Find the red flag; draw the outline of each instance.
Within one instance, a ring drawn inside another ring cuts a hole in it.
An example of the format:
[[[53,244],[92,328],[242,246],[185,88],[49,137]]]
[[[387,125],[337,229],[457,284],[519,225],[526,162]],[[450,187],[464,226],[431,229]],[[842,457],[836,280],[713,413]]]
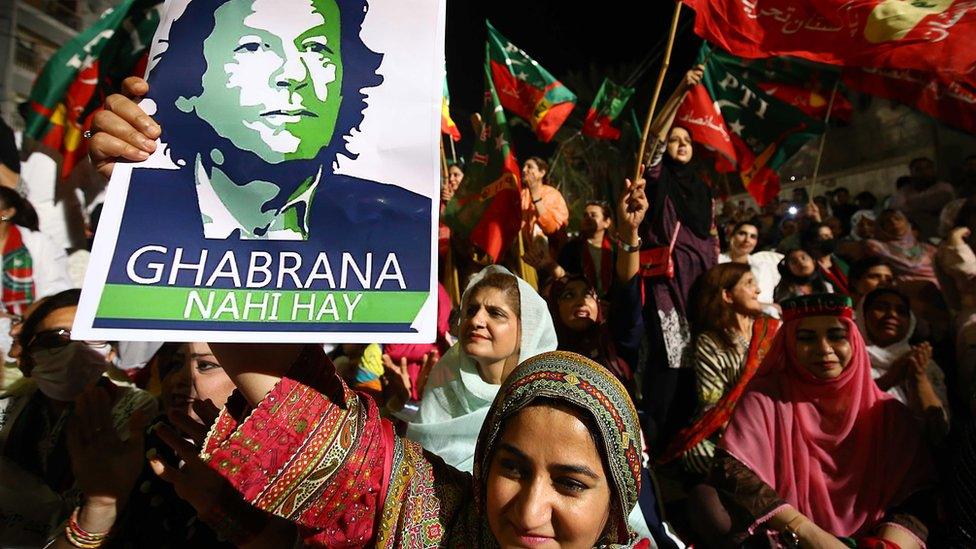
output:
[[[847,86],[860,92],[881,97],[903,103],[945,123],[976,135],[976,75],[970,75],[966,78],[955,79],[948,75],[906,70],[884,69],[849,69],[844,72],[844,79]]]
[[[738,56],[749,58],[777,56],[794,56],[835,65],[867,67],[903,68],[930,72],[969,73],[976,68],[976,5],[972,0],[928,0],[924,2],[899,0],[809,0],[802,2],[791,0],[682,0],[696,11],[695,31],[699,36]]]
[[[704,85],[698,85],[691,89],[688,95],[679,108],[675,120],[675,124],[686,128],[696,141],[717,154],[716,165],[716,170],[720,172],[730,172],[735,171],[737,154],[724,119]]]

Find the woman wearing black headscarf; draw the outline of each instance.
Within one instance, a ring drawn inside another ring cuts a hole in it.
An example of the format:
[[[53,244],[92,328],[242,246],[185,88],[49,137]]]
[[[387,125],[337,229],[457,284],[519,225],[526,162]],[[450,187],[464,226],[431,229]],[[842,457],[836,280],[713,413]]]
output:
[[[644,321],[647,328],[649,357],[666,357],[666,360],[648,360],[644,377],[642,409],[645,415],[645,428],[651,437],[660,438],[676,431],[693,412],[693,373],[682,360],[691,340],[687,316],[687,303],[692,284],[699,276],[717,263],[718,241],[713,228],[712,190],[698,177],[690,164],[693,154],[692,137],[688,128],[673,124],[678,108],[687,92],[701,81],[705,69],[699,66],[690,70],[664,107],[654,127],[655,142],[645,175],[648,183],[647,193],[650,200],[650,213],[641,228],[642,244],[642,271],[644,275]],[[648,249],[668,248],[674,276],[647,271]],[[689,398],[676,398],[684,393]]]

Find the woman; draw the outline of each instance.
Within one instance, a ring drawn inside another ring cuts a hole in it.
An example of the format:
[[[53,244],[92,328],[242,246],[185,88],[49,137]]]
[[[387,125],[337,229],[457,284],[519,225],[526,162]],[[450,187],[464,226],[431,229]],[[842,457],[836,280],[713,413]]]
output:
[[[615,285],[612,291],[609,309],[600,305],[596,289],[585,276],[577,274],[564,277],[553,282],[549,289],[547,301],[558,339],[558,349],[583,355],[601,364],[616,376],[628,389],[632,391],[633,369],[636,364],[642,330],[639,287],[634,283],[623,289],[621,284]]]
[[[67,258],[63,249],[59,249],[47,235],[39,232],[37,215],[32,206],[14,190],[0,186],[0,247],[3,264],[2,289],[0,300],[6,313],[21,315],[26,307],[36,299],[69,289],[71,285],[67,273]]]
[[[895,275],[897,288],[908,297],[919,320],[924,322],[936,336],[946,333],[950,322],[945,301],[940,288],[940,283],[935,272],[935,257],[937,250],[933,245],[918,240],[909,221],[901,211],[888,209],[882,212],[876,226],[876,238],[865,241],[865,253],[870,256],[879,257],[890,266]]]
[[[818,270],[826,281],[831,284],[835,292],[850,295],[848,279],[849,266],[846,262],[835,255],[837,241],[833,229],[825,223],[813,223],[801,234],[800,247],[808,253],[816,262]]]
[[[329,546],[504,547],[550,545],[580,547],[633,546],[637,541],[626,525],[627,513],[635,504],[640,486],[640,434],[636,414],[623,386],[602,367],[576,354],[557,352],[539,354],[512,371],[488,412],[478,441],[473,476],[453,469],[412,442],[395,436],[369,399],[358,398],[335,375],[321,350],[310,346],[298,349],[276,346],[274,355],[293,362],[287,373],[251,411],[235,394],[220,416],[200,459],[189,445],[164,429],[161,433],[188,464],[180,471],[154,457],[153,467],[201,510],[202,519],[217,522],[237,545],[266,542],[291,543],[298,534],[307,545]],[[287,418],[309,418],[299,431]],[[315,487],[315,497],[304,497],[310,481]],[[220,359],[244,356],[230,349]],[[352,440],[326,434],[348,432]],[[270,345],[259,356],[272,357]],[[240,494],[255,507],[243,503]]]
[[[822,273],[817,267],[816,261],[804,249],[795,249],[788,252],[778,267],[781,279],[774,292],[775,303],[780,303],[787,298],[820,293],[833,293],[834,289],[832,285],[824,279]]]
[[[879,388],[927,419],[931,417],[933,421],[929,423],[934,434],[945,434],[948,430],[948,398],[944,375],[941,369],[932,359],[932,347],[927,343],[913,345],[908,342],[915,332],[916,320],[907,298],[897,290],[881,288],[873,291],[866,295],[857,312],[857,324],[865,341],[871,362],[872,374]]]
[[[546,161],[538,157],[530,157],[523,163],[522,172],[521,208],[522,212],[522,229],[526,238],[530,241],[537,235],[552,235],[567,225],[569,217],[567,205],[561,193],[553,186],[546,184],[549,166]]]
[[[172,486],[156,477],[143,456],[158,455],[173,460],[172,450],[154,434],[160,425],[175,427],[196,444],[202,443],[210,426],[234,389],[234,384],[220,366],[206,343],[170,343],[162,346],[150,362],[149,368],[155,370],[160,379],[163,412],[145,432],[131,432],[125,440],[103,425],[105,400],[98,390],[88,391],[79,399],[76,408],[77,419],[69,435],[72,466],[79,487],[86,496],[72,519],[83,531],[111,531],[111,537],[105,540],[105,547],[145,547],[166,544],[199,547],[231,547],[228,543],[220,541],[209,527],[197,520],[195,509],[175,494]],[[53,547],[67,549],[73,546],[61,529]]]
[[[923,548],[927,532],[927,515],[936,505],[925,497],[935,478],[921,435],[921,426],[905,406],[879,389],[871,378],[869,357],[863,341],[853,321],[849,298],[834,294],[799,297],[783,302],[784,324],[735,411],[719,445],[711,477],[733,519],[733,529],[741,539],[753,534],[776,538],[795,547],[845,547],[837,538],[878,538],[903,549]],[[878,540],[864,546],[879,546]]]
[[[604,365],[620,379],[628,389],[633,390],[633,370],[637,364],[640,341],[643,334],[639,270],[640,227],[648,209],[648,203],[644,190],[646,182],[642,181],[632,184],[628,181],[617,205],[617,236],[618,246],[609,309],[601,305],[590,278],[586,274],[566,277],[553,283],[548,293],[550,312],[556,326],[560,349],[584,355]],[[607,207],[600,212],[605,215]]]
[[[470,471],[474,464],[475,442],[489,408],[502,383],[517,364],[540,353],[555,350],[557,345],[556,334],[544,300],[526,283],[502,267],[494,265],[486,268],[472,278],[462,297],[459,340],[431,370],[416,417],[410,418],[406,436],[442,458],[450,465],[464,471]]]
[[[70,465],[65,427],[72,414],[72,402],[89,388],[96,385],[104,391],[106,421],[123,436],[127,435],[130,417],[137,413],[146,419],[153,417],[157,408],[155,398],[143,391],[114,385],[105,375],[112,346],[107,342],[72,341],[71,331],[81,290],[68,290],[45,298],[30,307],[17,335],[19,346],[16,353],[24,378],[0,398],[0,454],[4,458],[0,481],[4,488],[0,502],[3,513],[24,528],[11,527],[3,530],[0,545],[37,546],[48,532],[32,522],[39,519],[48,526],[65,518],[70,509],[64,504],[73,500],[75,481]],[[15,537],[31,531],[40,537],[29,541]]]
[[[464,173],[462,165],[456,162],[448,163],[448,170],[446,177],[442,178],[440,198],[440,207],[439,211],[442,216],[448,204],[452,199],[459,188],[464,177]],[[451,231],[447,224],[441,220],[439,224],[438,240],[439,244],[439,254],[441,257],[445,256],[450,248],[450,241]]]
[[[644,276],[644,319],[652,353],[668,359],[649,364],[643,392],[646,409],[654,423],[648,430],[656,436],[666,436],[687,419],[693,412],[688,405],[673,409],[672,402],[684,404],[692,401],[693,383],[690,369],[683,369],[685,351],[692,341],[687,319],[687,303],[691,286],[700,275],[718,262],[718,240],[713,230],[712,194],[710,189],[696,174],[689,164],[693,155],[691,135],[687,128],[672,125],[679,106],[687,91],[700,82],[704,68],[697,67],[689,71],[664,108],[654,128],[656,139],[645,176],[648,182],[649,214],[641,230],[642,250],[664,247],[673,265],[674,276]]]
[[[714,266],[697,282],[691,304],[692,329],[695,339],[691,361],[696,375],[697,419],[691,427],[682,431],[662,457],[662,462],[681,455],[685,470],[700,478],[709,472],[716,443],[744,387],[754,374],[776,331],[779,323],[763,316],[763,308],[758,300],[759,290],[756,280],[748,265],[739,263],[728,263]],[[749,355],[755,355],[752,363],[747,366],[746,360]],[[717,407],[721,410],[714,413],[709,412]]]
[[[681,456],[688,492],[686,518],[704,545],[710,547],[722,546],[732,524],[714,488],[703,482],[711,467],[716,445],[737,403],[769,348],[779,324],[777,320],[764,316],[762,304],[758,300],[759,288],[748,264],[727,263],[712,267],[695,285],[691,307],[692,328],[696,338],[691,359],[696,375],[697,416],[694,423],[680,432],[658,459],[662,464]]]
[[[868,255],[883,258],[892,269],[899,283],[910,282],[928,282],[938,287],[938,281],[935,274],[933,260],[937,249],[930,244],[918,241],[914,235],[909,221],[901,211],[890,209],[882,211],[875,228],[875,237],[865,240],[865,251]]]

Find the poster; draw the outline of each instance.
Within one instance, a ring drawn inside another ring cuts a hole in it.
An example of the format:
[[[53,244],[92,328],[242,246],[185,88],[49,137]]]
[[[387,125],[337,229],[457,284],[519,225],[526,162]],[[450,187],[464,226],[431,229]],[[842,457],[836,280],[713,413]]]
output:
[[[163,131],[156,152],[145,162],[114,167],[72,336],[87,340],[278,342],[433,342],[436,306],[436,198],[439,192],[439,140],[444,34],[444,0],[179,0],[168,3],[151,48],[148,73],[150,92],[141,106],[159,122]]]

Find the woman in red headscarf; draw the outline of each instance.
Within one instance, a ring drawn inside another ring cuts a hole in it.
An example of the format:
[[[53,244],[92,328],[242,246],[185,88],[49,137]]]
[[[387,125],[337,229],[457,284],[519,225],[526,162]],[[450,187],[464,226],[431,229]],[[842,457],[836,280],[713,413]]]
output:
[[[871,378],[871,366],[862,337],[853,321],[849,298],[835,294],[797,297],[783,302],[784,323],[762,365],[738,405],[724,435],[713,466],[711,479],[730,514],[738,537],[764,536],[790,547],[845,547],[840,538],[856,538],[861,546],[907,549],[925,547],[927,514],[936,506],[928,501],[935,478],[922,438],[922,427],[903,404],[881,391]]]

